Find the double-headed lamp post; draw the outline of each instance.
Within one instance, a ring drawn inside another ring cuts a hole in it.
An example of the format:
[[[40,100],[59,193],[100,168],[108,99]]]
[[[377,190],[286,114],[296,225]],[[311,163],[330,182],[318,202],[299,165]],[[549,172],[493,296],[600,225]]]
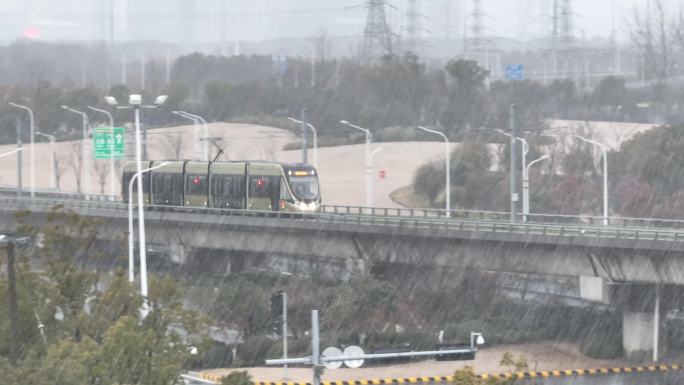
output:
[[[310,128],[312,130],[313,136],[313,146],[314,161],[313,163],[316,168],[318,167],[318,151],[317,132],[316,128],[311,124],[306,122],[306,126]],[[286,118],[295,123],[300,124],[304,124],[302,121],[291,117]]]
[[[366,137],[365,142],[365,171],[366,203],[366,207],[370,208],[372,205],[372,169],[370,161],[370,144],[372,140],[372,133],[368,129],[352,124],[345,120],[341,120],[340,123],[341,124],[351,127],[364,132]]]
[[[445,187],[446,201],[445,205],[446,215],[449,216],[450,212],[451,205],[450,200],[451,196],[450,187],[450,148],[449,141],[447,137],[444,133],[424,127],[418,125],[418,129],[441,136],[445,142]]]
[[[9,103],[11,106],[22,109],[28,112],[29,116],[30,130],[30,141],[31,145],[30,158],[30,193],[31,197],[35,197],[35,149],[34,145],[35,129],[35,122],[33,110],[27,106],[14,103]]]
[[[138,178],[142,174],[159,168],[164,166],[168,164],[168,162],[164,162],[156,166],[142,170],[133,175],[129,183],[128,190],[128,240],[129,274],[129,282],[134,282],[134,239],[133,234],[134,230],[133,225],[133,206],[132,193],[133,185]]]
[[[122,109],[133,109],[135,117],[136,159],[136,173],[141,174],[143,170],[142,167],[142,145],[140,125],[140,108],[150,109],[157,108],[163,104],[167,100],[167,95],[158,96],[155,101],[154,105],[146,106],[142,104],[142,96],[138,94],[129,95],[129,106],[119,106],[117,101],[114,97],[108,96],[104,98],[109,105]],[[148,309],[147,297],[148,291],[146,253],[145,223],[144,220],[144,204],[142,183],[137,183],[138,214],[139,226],[139,247],[140,263],[141,285],[141,295],[145,300],[144,305],[145,309]]]
[[[114,132],[114,121],[111,113],[105,110],[101,109],[91,106],[87,106],[87,108],[93,111],[99,112],[106,115],[109,121],[110,135],[110,193],[111,197],[116,195],[116,191],[115,187],[116,181],[115,160],[114,155],[115,137]]]
[[[56,158],[55,145],[56,137],[53,135],[45,134],[40,132],[36,132],[35,135],[42,136],[48,138],[50,143],[51,161],[51,188],[56,191],[56,181],[57,169]]]
[[[603,222],[604,226],[608,226],[609,222],[609,213],[608,190],[608,175],[607,154],[608,150],[606,146],[600,143],[583,137],[578,135],[575,135],[576,138],[593,145],[599,147],[602,152],[603,158]]]
[[[83,140],[81,144],[81,159],[82,165],[81,172],[83,183],[82,182],[83,187],[82,187],[80,192],[87,194],[90,184],[90,176],[89,163],[87,157],[86,143],[88,134],[88,124],[89,122],[87,114],[84,112],[73,109],[65,105],[62,105],[61,108],[67,111],[77,114],[81,115],[82,119],[82,130]]]

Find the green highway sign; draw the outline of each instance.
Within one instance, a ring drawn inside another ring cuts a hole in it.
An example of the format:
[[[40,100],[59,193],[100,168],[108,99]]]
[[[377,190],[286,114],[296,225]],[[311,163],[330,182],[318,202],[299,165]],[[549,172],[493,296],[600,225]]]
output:
[[[98,127],[93,129],[93,140],[95,159],[122,159],[124,156],[124,152],[125,144],[124,146],[125,130],[121,127],[114,127],[113,130],[109,127]]]

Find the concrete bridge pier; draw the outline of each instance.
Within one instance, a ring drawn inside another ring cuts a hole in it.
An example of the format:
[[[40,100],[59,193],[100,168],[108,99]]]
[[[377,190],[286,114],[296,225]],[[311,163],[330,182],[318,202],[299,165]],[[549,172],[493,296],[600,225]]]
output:
[[[622,345],[626,357],[640,361],[649,360],[656,362],[667,352],[666,337],[664,332],[665,316],[667,309],[672,306],[670,299],[675,295],[676,287],[650,283],[606,283],[601,277],[580,277],[580,291],[583,298],[610,305],[622,312]]]
[[[678,294],[682,290],[674,285],[665,285],[661,283],[610,283],[599,277],[580,277],[580,291],[583,299],[610,305],[621,312],[622,324],[622,343],[625,354],[628,358],[642,361],[647,360],[656,361],[667,353],[667,338],[664,327],[667,310],[673,308]]]
[[[628,358],[632,358],[645,360],[649,358],[655,362],[667,352],[666,338],[663,328],[667,306],[664,300],[662,284],[641,284],[637,285],[616,286],[616,296],[622,311],[623,333],[623,347]]]

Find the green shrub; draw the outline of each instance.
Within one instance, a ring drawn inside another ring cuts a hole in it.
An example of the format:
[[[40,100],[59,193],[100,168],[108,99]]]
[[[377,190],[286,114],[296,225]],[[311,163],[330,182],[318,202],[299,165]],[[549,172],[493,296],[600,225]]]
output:
[[[673,322],[669,322],[667,329],[667,339],[668,347],[677,350],[684,350],[684,325],[680,322],[677,323]]]
[[[247,371],[235,371],[232,372],[221,380],[221,385],[252,385],[252,378]]]
[[[191,357],[188,365],[194,369],[229,367],[233,365],[232,347],[220,342],[211,341],[203,344],[198,349],[201,354]]]
[[[580,349],[582,353],[589,357],[601,359],[609,359],[620,358],[624,356],[622,341],[622,320],[618,315],[607,312],[604,312],[595,318],[593,324],[586,330],[586,334],[580,344]]]
[[[277,341],[275,341],[271,338],[266,336],[255,336],[246,339],[244,343],[238,347],[237,357],[239,366],[248,366],[263,365],[265,360],[269,358],[274,358],[269,356],[274,346],[277,345]]]

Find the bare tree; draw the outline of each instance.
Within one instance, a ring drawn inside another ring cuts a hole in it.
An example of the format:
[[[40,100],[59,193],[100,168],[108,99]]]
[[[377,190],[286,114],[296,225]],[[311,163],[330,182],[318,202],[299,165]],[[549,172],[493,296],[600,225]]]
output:
[[[73,171],[75,179],[77,186],[77,192],[81,194],[82,190],[81,181],[83,164],[83,160],[81,156],[81,141],[71,141],[67,143],[68,151],[68,156],[67,163],[69,168]]]
[[[60,184],[62,176],[63,176],[69,166],[69,157],[62,154],[56,154],[53,160],[53,165],[54,163],[56,189],[61,190]]]
[[[680,49],[684,47],[684,9],[680,6],[677,12],[677,16],[675,20],[672,24],[673,35],[676,42],[680,47]]]
[[[668,11],[665,6],[663,0],[653,0],[653,2],[649,2],[647,6],[646,12],[636,7],[634,8],[630,22],[631,26],[630,37],[633,43],[641,53],[643,63],[642,63],[644,74],[656,79],[659,86],[666,86],[672,65],[672,52],[673,38],[678,35],[672,32],[672,28],[673,24],[668,15]]]
[[[96,159],[92,161],[93,167],[96,173],[96,174],[100,188],[100,194],[104,194],[106,184],[109,176],[110,168],[110,164],[108,160],[106,161]]]
[[[183,147],[183,138],[182,134],[175,134],[173,135],[163,135],[161,138],[161,151],[163,155],[167,158],[176,160],[181,158]]]

